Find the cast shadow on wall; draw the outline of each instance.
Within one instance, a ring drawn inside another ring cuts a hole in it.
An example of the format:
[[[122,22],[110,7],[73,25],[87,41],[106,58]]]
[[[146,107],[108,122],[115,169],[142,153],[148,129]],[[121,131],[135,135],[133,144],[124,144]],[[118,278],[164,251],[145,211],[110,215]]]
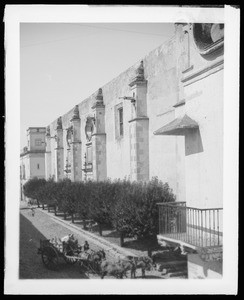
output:
[[[198,153],[203,152],[203,146],[200,132],[199,128],[195,129],[188,129],[188,130],[185,136],[185,154],[186,156]]]

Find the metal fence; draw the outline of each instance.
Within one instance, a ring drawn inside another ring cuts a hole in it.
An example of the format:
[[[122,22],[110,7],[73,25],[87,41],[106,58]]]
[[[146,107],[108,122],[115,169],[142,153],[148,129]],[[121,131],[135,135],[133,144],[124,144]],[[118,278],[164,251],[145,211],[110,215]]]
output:
[[[185,202],[173,202],[171,203],[159,203],[159,234],[172,239],[185,242],[192,245],[199,247],[207,247],[222,246],[222,237],[223,235],[222,231],[223,223],[222,216],[223,208],[198,209],[200,208],[187,207]]]

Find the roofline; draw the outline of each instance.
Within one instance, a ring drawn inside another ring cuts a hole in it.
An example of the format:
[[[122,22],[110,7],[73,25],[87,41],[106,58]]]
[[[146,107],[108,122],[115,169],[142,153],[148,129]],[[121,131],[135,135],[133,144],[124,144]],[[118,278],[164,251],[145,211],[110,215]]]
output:
[[[46,127],[28,127],[28,129],[26,130],[33,129],[46,129]]]

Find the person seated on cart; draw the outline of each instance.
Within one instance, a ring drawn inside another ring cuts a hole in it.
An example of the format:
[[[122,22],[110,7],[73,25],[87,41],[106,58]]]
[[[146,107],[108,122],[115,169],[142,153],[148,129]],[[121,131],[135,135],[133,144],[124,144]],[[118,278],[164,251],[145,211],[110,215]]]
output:
[[[67,243],[71,240],[74,240],[74,235],[72,234],[68,234],[68,235],[63,237],[62,239],[61,237],[61,241]]]
[[[65,252],[69,255],[74,255],[74,252],[78,250],[79,250],[80,246],[79,248],[78,240],[74,238],[74,235],[72,234],[68,234],[68,235],[62,238],[61,240],[63,244],[63,246],[64,252]]]

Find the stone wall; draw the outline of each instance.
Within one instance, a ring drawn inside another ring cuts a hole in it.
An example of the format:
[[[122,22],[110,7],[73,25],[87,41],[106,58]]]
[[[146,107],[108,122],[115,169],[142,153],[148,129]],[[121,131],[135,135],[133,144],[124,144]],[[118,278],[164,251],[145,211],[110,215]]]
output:
[[[168,182],[179,201],[187,201],[187,205],[198,207],[222,207],[222,192],[223,100],[223,53],[217,51],[213,56],[208,53],[204,54],[195,41],[196,28],[188,24],[177,24],[175,36],[143,58],[143,75],[146,83],[143,89],[132,88],[131,81],[139,69],[140,62],[136,63],[101,88],[101,94],[98,98],[98,90],[78,104],[80,120],[80,149],[76,155],[80,155],[81,162],[78,169],[84,168],[84,156],[86,152],[87,137],[85,130],[88,117],[94,119],[95,127],[92,138],[93,152],[93,177],[97,180],[122,178],[130,178],[134,180],[147,180],[155,176],[164,182]],[[186,114],[196,122],[199,126],[198,130],[181,136],[177,135],[168,135],[158,136],[154,135],[155,130]],[[66,129],[70,126],[74,108],[61,117],[63,126],[64,162],[67,156]],[[123,135],[118,134],[118,108],[123,108]],[[55,159],[54,155],[55,141],[51,139],[51,151],[52,175],[56,172]],[[95,101],[102,101],[103,108],[99,113],[94,107]],[[57,119],[50,126],[51,136],[55,136]],[[133,124],[132,120],[143,115],[147,121],[137,121]],[[96,129],[102,128],[103,137],[97,134]],[[135,102],[127,101],[135,96]]]

